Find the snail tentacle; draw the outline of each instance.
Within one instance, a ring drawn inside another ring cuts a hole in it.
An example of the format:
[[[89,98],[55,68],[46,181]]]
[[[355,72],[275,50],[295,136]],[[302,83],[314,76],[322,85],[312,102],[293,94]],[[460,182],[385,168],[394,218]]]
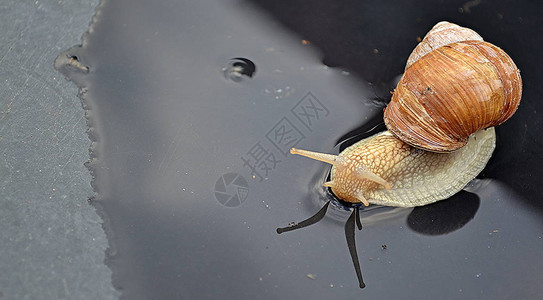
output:
[[[341,163],[341,161],[338,161],[338,156],[336,155],[329,154],[316,152],[300,149],[295,148],[291,148],[290,151],[291,154],[299,155],[307,157],[312,159],[317,160],[334,165],[342,164]]]
[[[327,182],[326,182],[322,185],[325,187],[334,187],[334,183],[333,181],[329,181]]]
[[[331,164],[337,168],[345,165],[344,160],[341,156],[323,153],[316,152],[300,149],[295,148],[291,148],[290,151],[291,154],[299,155]],[[387,189],[391,189],[392,185],[384,179],[378,175],[374,173],[369,170],[364,165],[360,165],[354,173],[354,176],[359,179],[362,180],[366,179],[377,183],[383,186]],[[333,187],[333,181],[325,182],[324,186],[329,187]]]
[[[368,206],[370,205],[369,201],[364,197],[363,193],[364,192],[360,190],[360,192],[359,190],[356,196],[357,196],[356,198],[367,207]]]
[[[378,175],[368,170],[364,165],[360,165],[357,169],[355,173],[354,173],[356,178],[361,179],[365,179],[370,180],[379,184],[383,186],[387,189],[391,189],[392,185],[384,179]]]

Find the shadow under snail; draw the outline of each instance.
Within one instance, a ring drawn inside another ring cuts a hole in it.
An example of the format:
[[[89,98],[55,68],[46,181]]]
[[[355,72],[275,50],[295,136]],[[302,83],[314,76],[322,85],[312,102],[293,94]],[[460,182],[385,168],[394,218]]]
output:
[[[405,72],[394,91],[391,101],[385,109],[384,120],[388,130],[363,140],[349,147],[338,155],[325,154],[292,148],[289,152],[332,164],[331,181],[325,183],[338,198],[347,202],[402,207],[412,207],[425,205],[448,198],[461,190],[481,172],[490,158],[495,147],[495,132],[493,127],[504,122],[512,116],[520,103],[522,86],[520,72],[510,57],[501,49],[483,40],[477,33],[470,29],[446,22],[439,22],[424,38],[409,57]]]
[[[292,148],[289,152],[332,164],[330,181],[325,183],[339,199],[356,205],[345,225],[346,239],[361,288],[365,287],[361,273],[354,240],[355,225],[362,229],[359,213],[360,203],[366,206],[373,204],[398,207],[411,207],[422,206],[446,199],[460,191],[483,170],[495,148],[496,139],[494,127],[504,122],[514,114],[520,102],[522,90],[520,72],[510,57],[501,49],[485,41],[475,31],[447,22],[440,22],[433,27],[409,56],[405,70],[384,113],[384,121],[388,130],[362,140],[347,148],[338,155],[319,153]],[[311,225],[323,218],[330,203],[330,201],[313,217],[292,226],[277,229],[278,234]]]

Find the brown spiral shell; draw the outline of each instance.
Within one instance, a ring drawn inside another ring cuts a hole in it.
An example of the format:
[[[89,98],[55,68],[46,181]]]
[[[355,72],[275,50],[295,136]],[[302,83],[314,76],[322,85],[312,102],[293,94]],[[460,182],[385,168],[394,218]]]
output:
[[[436,152],[450,152],[463,147],[471,134],[479,130],[501,124],[512,116],[520,103],[522,88],[520,72],[510,57],[500,48],[482,40],[478,34],[471,30],[446,22],[440,22],[431,30],[413,52],[409,59],[405,72],[395,90],[390,103],[385,110],[384,119],[387,128],[403,141],[418,148]]]

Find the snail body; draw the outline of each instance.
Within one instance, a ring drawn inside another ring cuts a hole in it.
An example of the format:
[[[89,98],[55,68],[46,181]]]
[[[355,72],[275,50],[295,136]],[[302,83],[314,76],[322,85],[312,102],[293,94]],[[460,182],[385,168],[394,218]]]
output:
[[[447,22],[440,22],[429,32],[409,57],[405,72],[397,86],[384,114],[384,120],[388,130],[354,144],[338,155],[323,154],[292,148],[291,153],[306,156],[332,164],[331,181],[324,183],[341,199],[348,202],[403,207],[421,206],[445,199],[459,191],[482,171],[490,158],[495,147],[495,132],[493,127],[503,123],[513,115],[520,102],[522,86],[520,72],[509,56],[500,48],[484,41],[472,30]]]
[[[326,155],[322,157],[317,153],[296,149],[291,150],[291,153],[303,155],[333,164],[331,172],[331,181],[324,185],[331,187],[335,195],[344,201],[354,203],[361,202],[366,205],[370,203],[379,205],[401,207],[410,207],[426,205],[441,200],[446,199],[455,194],[481,172],[490,158],[495,148],[495,131],[493,127],[488,129],[479,131],[470,137],[466,145],[460,149],[451,153],[438,153],[426,151],[413,147],[396,138],[390,131],[385,131],[360,141],[347,148],[338,155]]]

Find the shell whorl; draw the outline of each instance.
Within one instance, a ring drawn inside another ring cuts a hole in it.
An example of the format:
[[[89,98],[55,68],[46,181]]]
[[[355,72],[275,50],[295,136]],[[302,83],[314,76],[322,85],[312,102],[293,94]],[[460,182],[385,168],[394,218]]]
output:
[[[408,58],[405,69],[409,68],[416,61],[433,50],[452,43],[472,40],[483,41],[482,37],[472,29],[467,28],[445,21],[441,21],[434,26],[426,35],[421,42],[417,45]]]
[[[384,119],[387,128],[403,141],[415,147],[434,152],[450,152],[463,147],[467,142],[469,136],[478,130],[499,125],[512,116],[520,103],[522,88],[520,72],[510,57],[500,48],[484,41],[474,31],[446,22],[440,22],[432,29],[415,49],[410,57],[406,70],[395,90],[391,101],[385,110]],[[460,40],[466,38],[471,40]]]

